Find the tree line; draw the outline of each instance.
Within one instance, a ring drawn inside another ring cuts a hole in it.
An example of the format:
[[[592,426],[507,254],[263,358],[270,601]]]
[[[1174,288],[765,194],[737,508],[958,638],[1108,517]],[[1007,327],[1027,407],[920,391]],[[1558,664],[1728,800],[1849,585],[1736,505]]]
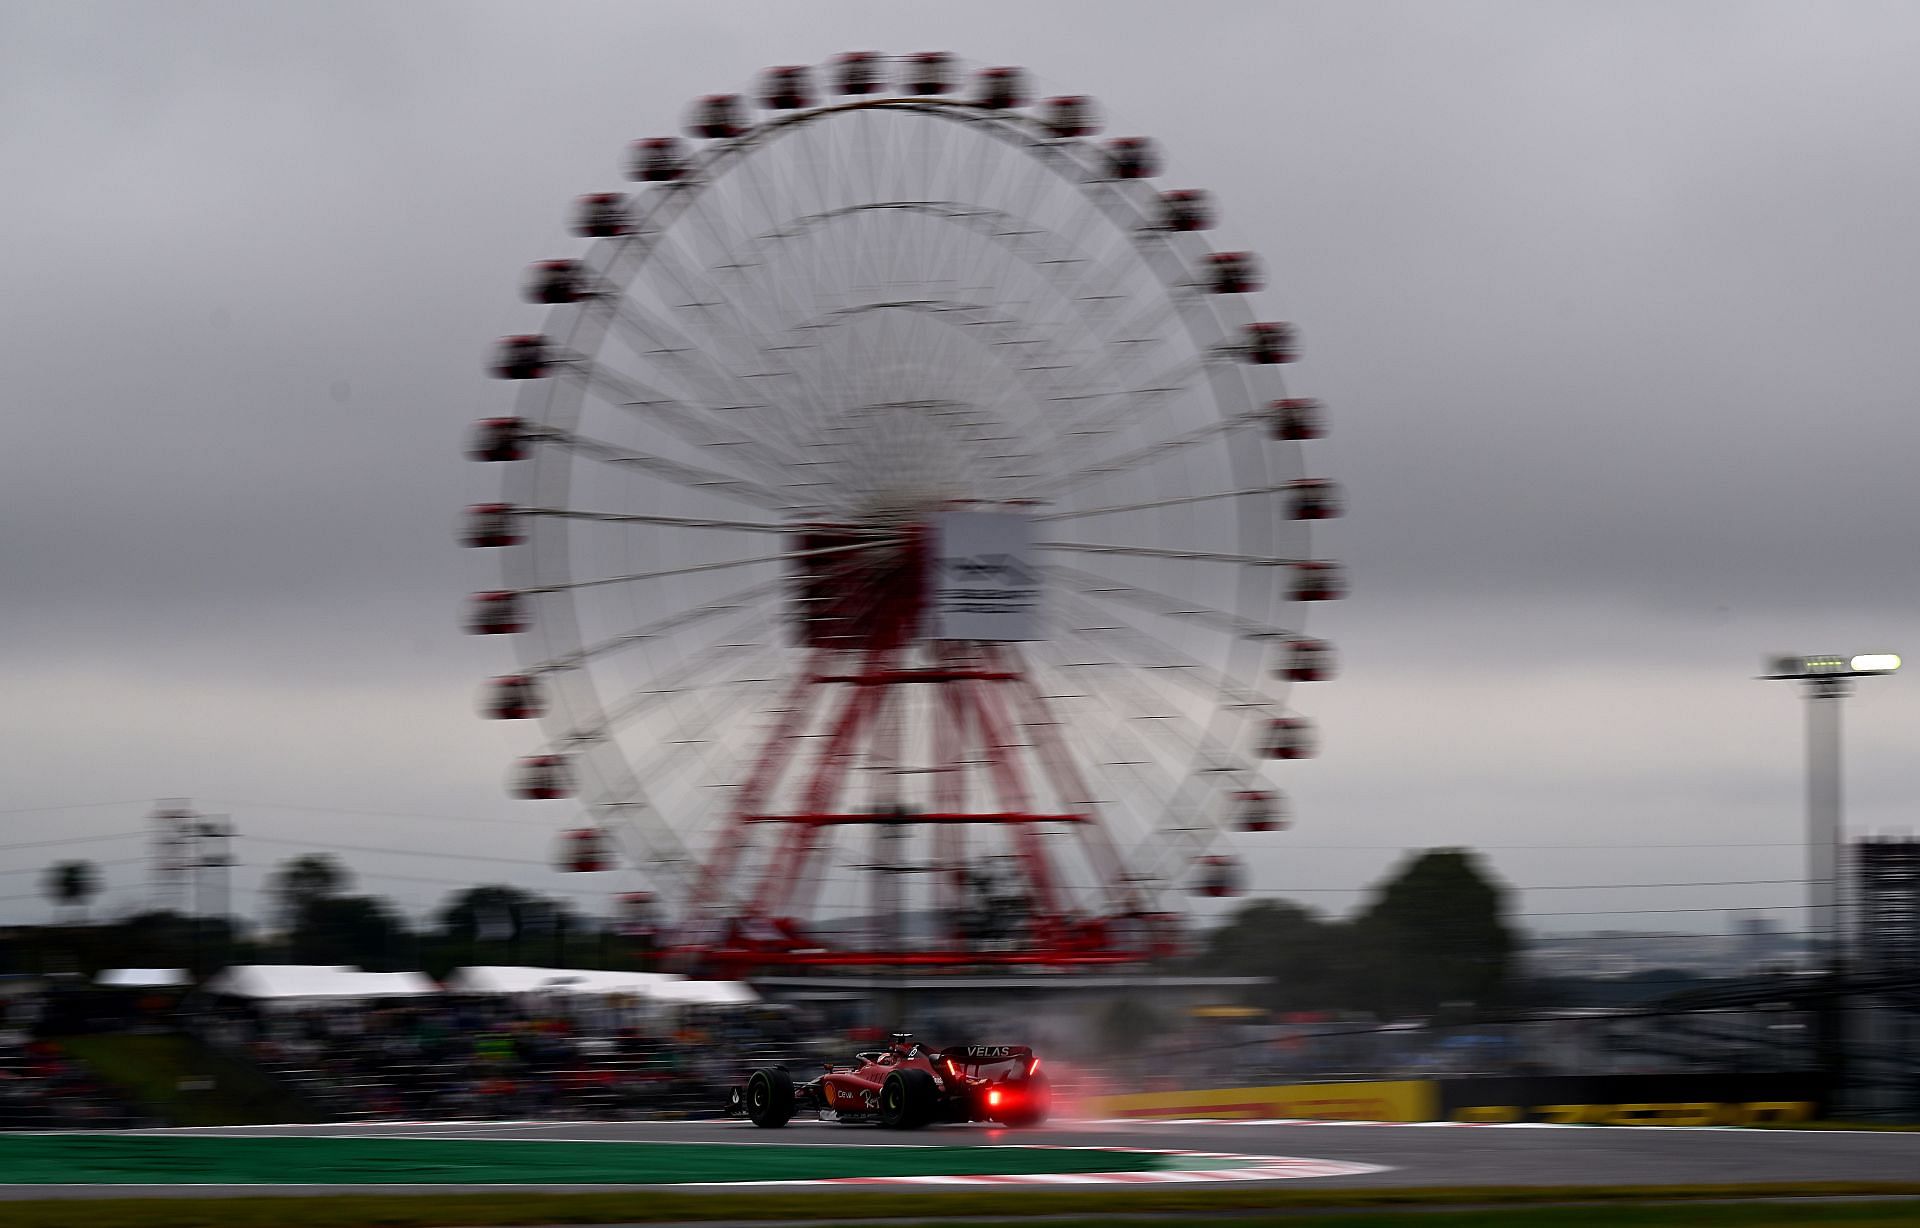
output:
[[[605,921],[582,914],[568,902],[506,884],[481,884],[452,892],[418,924],[387,898],[355,892],[353,873],[331,855],[313,853],[282,862],[269,881],[270,915],[263,926],[232,916],[195,916],[159,908],[104,922],[89,922],[87,908],[98,887],[98,875],[87,861],[66,861],[49,867],[42,879],[43,894],[54,904],[57,926],[0,929],[0,971],[92,974],[111,967],[161,967],[211,971],[228,964],[269,962],[358,966],[371,971],[424,971],[435,977],[469,964],[522,964],[629,969],[651,966],[651,948],[644,936],[614,934]]]
[[[259,930],[233,918],[150,912],[103,925],[76,925],[98,880],[85,861],[50,866],[43,887],[68,925],[46,930],[16,932],[11,953],[0,946],[0,969],[93,972],[108,966],[161,966],[209,970],[228,963],[271,962],[356,965],[371,970],[420,970],[438,976],[467,963],[633,968],[651,966],[646,941],[613,933],[603,920],[582,915],[566,902],[500,883],[454,891],[419,925],[383,897],[355,892],[352,873],[332,856],[314,853],[284,861],[270,879],[271,928]],[[1281,1012],[1352,1010],[1397,1018],[1457,1012],[1478,1013],[1513,1004],[1518,939],[1508,916],[1508,893],[1469,850],[1439,848],[1412,855],[1375,887],[1363,907],[1349,919],[1334,919],[1289,901],[1262,898],[1244,904],[1197,939],[1175,971],[1258,978],[1242,995],[1246,1002]]]

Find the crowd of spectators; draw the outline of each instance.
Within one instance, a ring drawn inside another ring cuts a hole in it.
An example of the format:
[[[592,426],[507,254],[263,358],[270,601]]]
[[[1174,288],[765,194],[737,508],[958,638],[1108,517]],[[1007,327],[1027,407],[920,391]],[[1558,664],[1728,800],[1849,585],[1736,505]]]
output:
[[[57,1043],[31,1039],[23,1032],[0,1032],[0,1129],[69,1129],[125,1127],[141,1124],[128,1106],[100,1084],[84,1067],[72,1061]]]
[[[317,1115],[343,1120],[379,1118],[417,1120],[500,1118],[611,1119],[716,1113],[729,1090],[754,1065],[811,1061],[816,1047],[802,1039],[804,1023],[787,1009],[760,1007],[675,1012],[671,1017],[620,1010],[578,999],[526,996],[266,1009],[230,1005],[200,1019],[196,1027],[202,1038],[280,1081]]]

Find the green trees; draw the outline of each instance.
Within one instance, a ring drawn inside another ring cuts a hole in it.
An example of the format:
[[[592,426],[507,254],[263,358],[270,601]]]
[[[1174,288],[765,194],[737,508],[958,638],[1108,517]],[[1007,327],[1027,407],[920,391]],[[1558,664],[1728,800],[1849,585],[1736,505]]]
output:
[[[373,970],[399,970],[414,957],[413,935],[399,911],[379,897],[344,894],[352,884],[352,874],[331,856],[311,853],[285,862],[273,877],[270,891],[276,905],[286,948],[294,962],[321,964],[353,964]]]
[[[1504,919],[1505,891],[1483,872],[1475,855],[1463,849],[1442,849],[1423,852],[1387,881],[1354,924],[1354,947],[1361,958],[1356,968],[1373,1009],[1384,1015],[1433,1015],[1451,1003],[1483,1008],[1499,999],[1510,972],[1515,945],[1514,935]]]
[[[1210,935],[1198,962],[1205,970],[1222,974],[1269,977],[1272,982],[1250,996],[1259,1005],[1282,1011],[1340,1009],[1369,1011],[1384,1017],[1431,1016],[1456,1003],[1469,1009],[1489,1007],[1500,1000],[1512,969],[1515,937],[1504,917],[1506,891],[1485,872],[1475,854],[1461,849],[1436,849],[1412,857],[1377,887],[1369,901],[1350,921],[1332,921],[1288,901],[1249,902]]]
[[[100,885],[98,871],[92,862],[83,860],[60,861],[50,866],[43,877],[42,891],[55,905],[57,910],[64,911],[71,921],[76,914],[84,920],[87,902],[98,892]]]

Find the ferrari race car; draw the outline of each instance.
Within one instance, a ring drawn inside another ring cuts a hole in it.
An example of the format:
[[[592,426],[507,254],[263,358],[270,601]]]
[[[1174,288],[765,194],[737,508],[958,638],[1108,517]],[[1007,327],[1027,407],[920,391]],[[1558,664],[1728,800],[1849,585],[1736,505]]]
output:
[[[961,1045],[943,1050],[928,1050],[906,1034],[895,1034],[886,1050],[857,1053],[853,1065],[829,1065],[821,1076],[797,1085],[783,1066],[755,1069],[745,1084],[731,1090],[726,1114],[745,1117],[764,1129],[784,1126],[797,1111],[812,1110],[823,1121],[874,1122],[890,1128],[915,1128],[936,1122],[989,1121],[1008,1126],[1035,1126],[1045,1121],[1051,1109],[1051,1087],[1030,1047]]]

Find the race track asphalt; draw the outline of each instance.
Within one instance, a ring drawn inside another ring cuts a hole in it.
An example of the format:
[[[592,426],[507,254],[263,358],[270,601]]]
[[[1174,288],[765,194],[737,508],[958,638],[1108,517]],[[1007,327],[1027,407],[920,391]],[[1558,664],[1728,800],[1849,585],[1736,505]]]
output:
[[[156,1131],[150,1133],[181,1134],[507,1139],[594,1142],[667,1142],[749,1146],[769,1142],[793,1145],[977,1146],[1028,1145],[1165,1149],[1347,1161],[1383,1166],[1383,1171],[1288,1180],[1291,1188],[1511,1185],[1644,1185],[1773,1182],[1920,1181],[1920,1133],[1823,1130],[1409,1125],[1318,1123],[1063,1122],[1040,1129],[1013,1131],[978,1125],[934,1127],[911,1133],[797,1120],[782,1131],[761,1131],[742,1121],[575,1123],[536,1122],[376,1123]],[[0,1185],[0,1198],[249,1194],[302,1194],[368,1191],[371,1187],[170,1185]],[[527,1187],[385,1185],[378,1192],[480,1190]]]

